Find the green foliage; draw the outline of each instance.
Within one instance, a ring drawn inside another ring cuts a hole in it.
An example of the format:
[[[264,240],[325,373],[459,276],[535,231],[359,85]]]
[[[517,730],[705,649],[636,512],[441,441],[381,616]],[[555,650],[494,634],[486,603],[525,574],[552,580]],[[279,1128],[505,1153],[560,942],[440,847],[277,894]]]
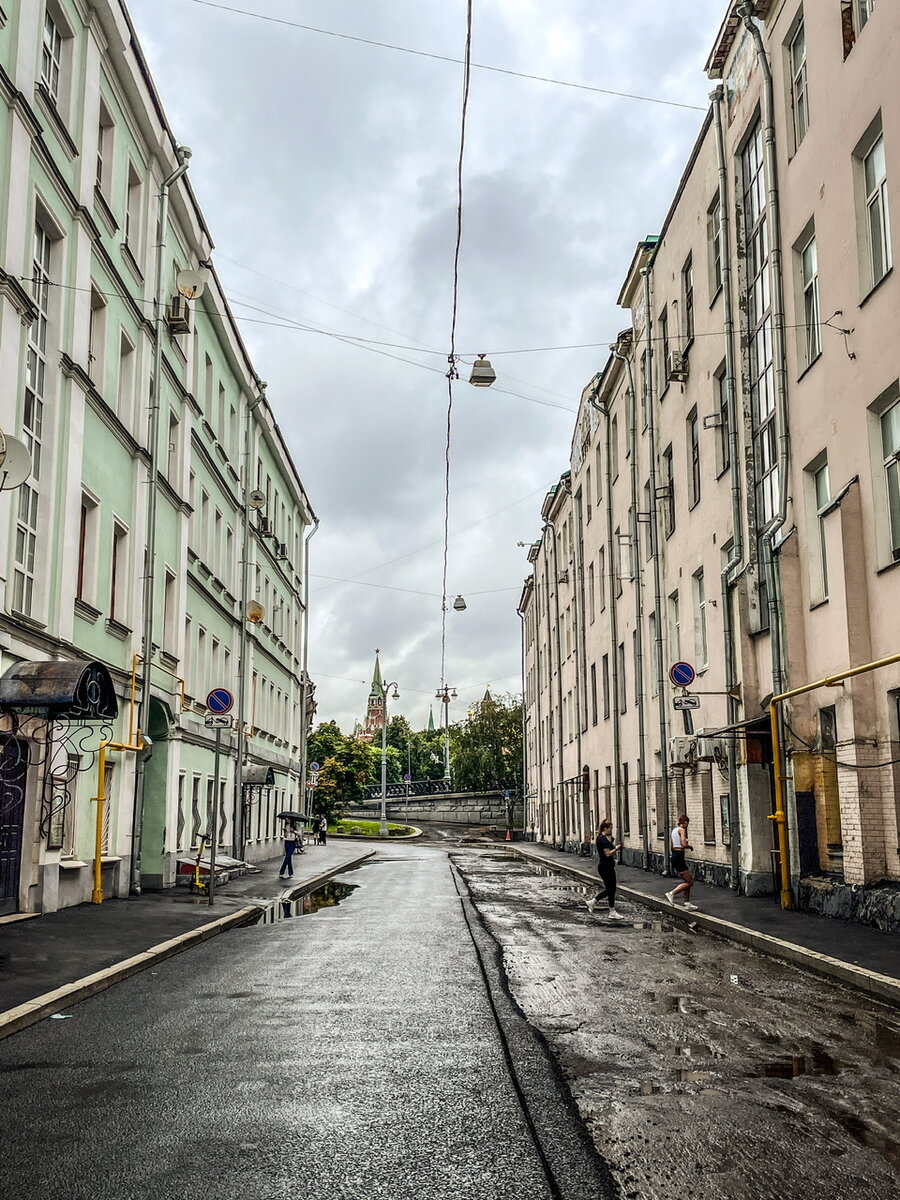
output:
[[[522,745],[522,705],[519,696],[488,696],[475,706],[467,720],[451,727],[451,770],[455,791],[481,791],[508,789],[514,795],[521,793]]]
[[[418,781],[442,778],[444,773],[443,733],[439,730],[430,732],[412,730],[407,719],[402,714],[391,718],[388,724],[387,741],[389,749],[395,749],[398,757],[399,773],[395,779],[400,780],[408,770],[414,780]],[[389,781],[393,780],[389,773]]]
[[[331,823],[337,819],[344,808],[362,798],[365,785],[371,781],[372,759],[371,747],[343,734],[334,721],[320,724],[310,735],[308,743],[308,762],[318,762],[320,766],[316,787],[311,798],[312,812],[324,814]]]

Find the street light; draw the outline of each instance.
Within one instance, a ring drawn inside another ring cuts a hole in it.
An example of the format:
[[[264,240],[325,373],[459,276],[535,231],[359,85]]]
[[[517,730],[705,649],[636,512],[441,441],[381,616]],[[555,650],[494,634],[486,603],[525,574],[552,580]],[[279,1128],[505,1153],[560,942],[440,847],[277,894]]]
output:
[[[451,699],[457,698],[457,692],[455,688],[450,688],[446,685],[440,685],[436,692],[436,697],[444,706],[444,779],[448,784],[450,780],[450,751],[449,728],[449,706]]]
[[[388,837],[388,828],[386,814],[387,784],[387,731],[388,709],[388,691],[393,687],[393,694],[391,698],[395,700],[399,699],[398,686],[396,682],[386,682],[382,684],[383,702],[381,777],[381,810],[379,832],[380,837]]]

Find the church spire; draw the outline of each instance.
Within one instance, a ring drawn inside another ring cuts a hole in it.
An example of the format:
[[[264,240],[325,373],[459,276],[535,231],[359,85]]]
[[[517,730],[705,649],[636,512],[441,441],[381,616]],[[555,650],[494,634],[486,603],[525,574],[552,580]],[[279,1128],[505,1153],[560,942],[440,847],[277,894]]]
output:
[[[433,714],[433,708],[430,705],[428,722],[427,729],[428,732],[435,732],[435,726]]]
[[[376,654],[372,682],[371,694],[375,696],[383,696],[383,685],[382,678],[379,655],[380,651],[376,648]]]

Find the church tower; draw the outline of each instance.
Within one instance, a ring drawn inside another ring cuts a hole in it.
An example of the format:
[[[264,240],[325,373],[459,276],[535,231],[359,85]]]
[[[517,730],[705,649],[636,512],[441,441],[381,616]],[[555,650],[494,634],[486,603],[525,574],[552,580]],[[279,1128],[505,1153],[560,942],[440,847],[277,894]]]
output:
[[[378,649],[376,655],[372,681],[365,720],[362,732],[358,735],[359,740],[370,743],[380,736],[384,721],[384,691]]]

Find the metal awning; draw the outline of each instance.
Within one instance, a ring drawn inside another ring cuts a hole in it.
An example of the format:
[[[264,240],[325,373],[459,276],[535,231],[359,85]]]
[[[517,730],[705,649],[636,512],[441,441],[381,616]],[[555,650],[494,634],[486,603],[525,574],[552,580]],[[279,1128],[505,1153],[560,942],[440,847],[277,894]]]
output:
[[[275,774],[272,766],[263,766],[256,765],[245,767],[243,775],[243,788],[256,787],[272,787],[275,783]]]
[[[0,678],[0,708],[74,722],[108,721],[116,719],[118,708],[113,682],[106,667],[100,662],[70,661],[22,662],[12,665]]]

